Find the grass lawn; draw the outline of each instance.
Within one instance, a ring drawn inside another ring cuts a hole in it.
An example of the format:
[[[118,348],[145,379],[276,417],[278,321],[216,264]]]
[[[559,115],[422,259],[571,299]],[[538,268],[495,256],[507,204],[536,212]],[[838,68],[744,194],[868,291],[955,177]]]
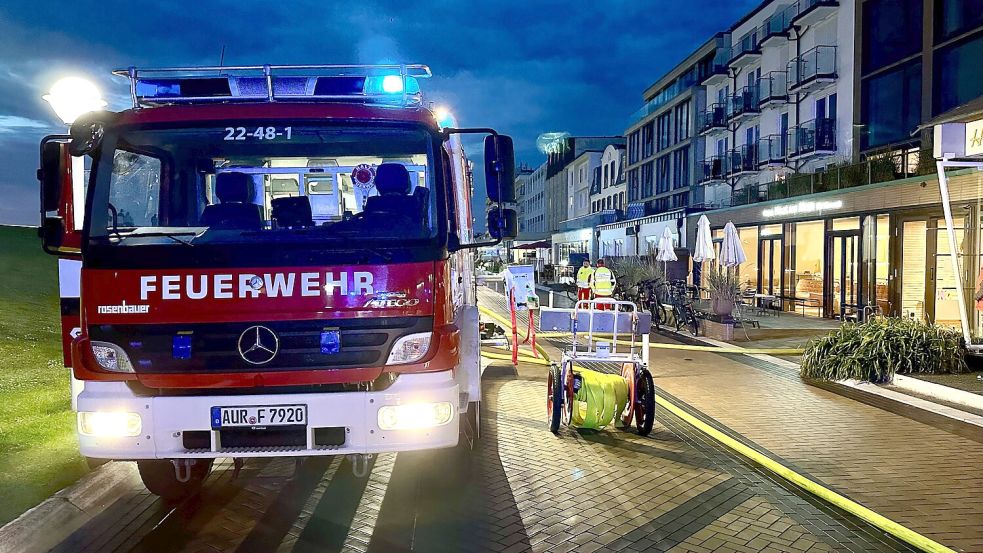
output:
[[[74,482],[88,470],[78,451],[70,402],[69,371],[63,367],[61,352],[59,299],[57,283],[57,259],[42,252],[34,229],[0,226],[0,499],[0,524],[4,524],[60,489]]]

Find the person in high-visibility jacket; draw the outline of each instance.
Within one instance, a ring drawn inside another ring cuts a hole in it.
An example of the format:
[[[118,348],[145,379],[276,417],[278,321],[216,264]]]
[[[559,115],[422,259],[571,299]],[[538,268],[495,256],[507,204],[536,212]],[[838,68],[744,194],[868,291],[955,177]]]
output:
[[[590,300],[592,297],[592,292],[591,287],[594,273],[594,269],[591,265],[589,259],[584,259],[582,267],[578,269],[576,276],[576,283],[578,290],[578,300]]]
[[[616,281],[615,277],[611,270],[604,266],[604,259],[598,259],[597,263],[597,267],[594,271],[592,283],[592,287],[595,298],[610,298],[613,294]]]

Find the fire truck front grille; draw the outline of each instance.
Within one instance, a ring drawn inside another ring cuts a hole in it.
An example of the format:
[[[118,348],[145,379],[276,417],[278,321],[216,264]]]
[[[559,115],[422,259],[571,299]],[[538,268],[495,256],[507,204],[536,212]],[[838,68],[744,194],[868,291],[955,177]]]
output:
[[[178,325],[91,325],[88,331],[92,339],[117,344],[125,350],[135,371],[141,373],[249,372],[258,371],[359,368],[384,365],[396,339],[407,334],[432,331],[432,317],[391,317],[340,320],[288,321],[241,323],[213,323]],[[257,351],[244,355],[239,350],[247,350],[256,343],[254,333],[257,326],[267,329],[277,337],[274,341],[264,329],[261,338],[263,347],[276,352],[266,361],[271,352]],[[322,332],[337,333],[341,346],[334,352],[322,350]]]

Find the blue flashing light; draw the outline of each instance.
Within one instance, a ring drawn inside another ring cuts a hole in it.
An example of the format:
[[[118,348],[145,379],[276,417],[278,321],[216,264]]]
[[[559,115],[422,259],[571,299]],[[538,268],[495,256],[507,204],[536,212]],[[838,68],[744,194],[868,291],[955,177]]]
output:
[[[341,348],[340,333],[338,330],[326,330],[321,332],[320,337],[320,350],[322,354],[334,354],[339,353]]]
[[[383,91],[387,93],[401,93],[403,90],[403,84],[401,76],[392,75],[388,75],[383,78],[382,85]]]
[[[192,354],[192,333],[180,333],[172,337],[172,358],[177,359],[186,360],[191,358]]]
[[[365,80],[363,93],[367,95],[375,95],[390,94],[395,95],[404,93],[404,79],[398,75],[386,75],[384,76],[369,76]],[[420,88],[417,79],[408,75],[405,79],[405,93],[411,95],[420,93]]]

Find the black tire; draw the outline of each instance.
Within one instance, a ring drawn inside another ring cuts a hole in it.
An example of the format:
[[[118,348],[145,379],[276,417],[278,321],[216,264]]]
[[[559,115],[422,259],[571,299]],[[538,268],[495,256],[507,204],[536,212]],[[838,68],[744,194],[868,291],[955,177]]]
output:
[[[142,480],[146,488],[152,493],[169,502],[180,502],[197,493],[208,474],[212,465],[212,459],[197,459],[190,469],[190,479],[186,482],[180,482],[177,478],[174,465],[168,460],[151,460],[137,461],[138,469]]]
[[[636,429],[640,436],[646,436],[651,432],[655,418],[655,392],[654,383],[651,374],[647,369],[643,368],[639,373],[636,379],[635,398],[635,407],[634,414]]]
[[[561,374],[558,366],[552,365],[548,378],[547,395],[547,414],[550,432],[557,434],[559,429],[561,419],[563,391],[564,387],[561,381]]]
[[[698,336],[699,330],[699,321],[692,309],[690,309],[689,314],[689,329],[691,333],[694,337]]]

